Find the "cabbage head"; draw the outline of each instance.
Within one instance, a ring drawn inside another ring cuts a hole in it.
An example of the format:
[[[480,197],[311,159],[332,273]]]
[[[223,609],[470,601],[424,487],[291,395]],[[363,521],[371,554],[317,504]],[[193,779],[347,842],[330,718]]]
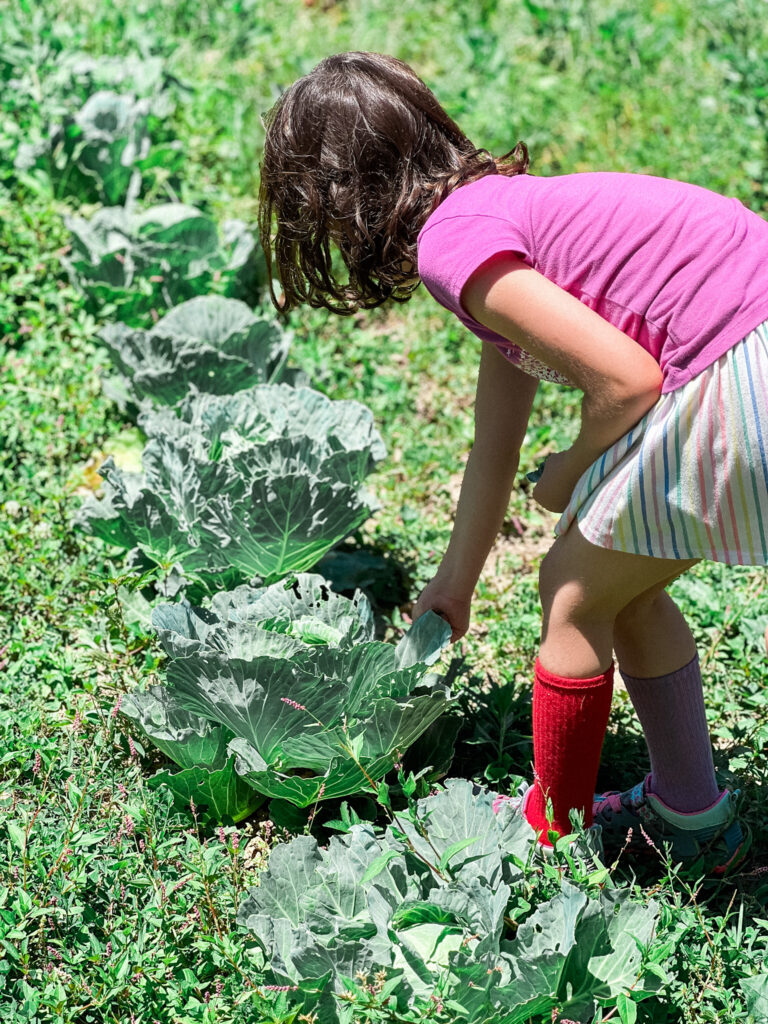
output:
[[[231,220],[222,223],[220,235],[215,221],[195,208],[179,203],[159,204],[138,213],[122,207],[109,207],[98,210],[90,220],[79,217],[64,218],[71,235],[71,253],[64,261],[73,284],[85,293],[89,310],[103,319],[108,311],[116,319],[133,326],[147,326],[153,315],[197,295],[217,292],[233,298],[253,298],[265,274],[263,256],[256,240],[241,221]]]
[[[654,961],[667,953],[669,936],[657,937],[660,909],[656,901],[632,901],[627,890],[593,887],[588,893],[565,879],[548,889],[532,910],[531,879],[532,829],[506,805],[494,815],[494,794],[463,779],[450,779],[432,795],[417,801],[412,816],[402,814],[386,829],[358,823],[322,848],[310,834],[273,847],[267,869],[239,906],[237,921],[261,946],[270,971],[270,982],[290,990],[289,1007],[330,1024],[349,1022],[349,992],[366,977],[383,983],[399,1020],[428,1019],[434,1014],[436,993],[456,1024],[521,1024],[567,1018],[582,1021],[603,1018],[599,1008],[615,1007],[618,996],[630,990],[637,1000],[660,989]]]
[[[373,501],[363,487],[364,477],[386,452],[369,409],[355,401],[333,401],[312,389],[264,384],[229,396],[193,395],[173,409],[142,414],[140,422],[150,439],[142,454],[143,474],[121,471],[110,457],[98,471],[106,479],[101,500],[88,496],[75,517],[75,524],[86,532],[128,549],[138,548],[150,561],[169,568],[176,563],[186,576],[211,592],[258,578],[270,583],[290,573],[310,569],[330,548],[363,523],[373,509]]]
[[[15,162],[16,170],[42,169],[49,174],[56,197],[76,197],[83,202],[101,202],[109,204],[121,204],[141,193],[143,178],[145,186],[153,182],[155,170],[162,168],[162,179],[180,170],[182,158],[180,143],[174,142],[152,147],[148,128],[150,100],[101,89],[89,97],[80,110],[63,118],[41,142],[21,144]]]
[[[258,384],[283,380],[286,376],[284,365],[291,337],[274,319],[256,316],[246,304],[238,300],[214,295],[194,297],[173,308],[150,329],[133,328],[123,323],[108,324],[100,330],[100,336],[107,347],[119,376],[104,381],[104,391],[124,408],[132,411],[147,403],[151,405],[173,405],[186,396],[192,386],[200,391],[215,394],[230,394]]]
[[[121,706],[145,735],[181,766],[220,768],[234,754],[236,774],[260,795],[286,799],[299,806],[369,790],[449,705],[450,693],[440,678],[426,672],[450,638],[449,624],[431,612],[418,619],[398,645],[374,641],[371,608],[361,592],[350,599],[334,594],[322,576],[302,574],[265,588],[242,587],[215,596],[206,609],[183,603],[156,606],[151,619],[169,659],[166,686],[130,695]]]

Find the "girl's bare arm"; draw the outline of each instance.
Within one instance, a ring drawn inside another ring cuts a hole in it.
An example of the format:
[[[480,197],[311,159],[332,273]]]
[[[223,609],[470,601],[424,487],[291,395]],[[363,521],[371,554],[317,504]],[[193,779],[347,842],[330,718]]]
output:
[[[475,438],[463,479],[452,535],[445,555],[435,577],[423,592],[414,609],[415,618],[429,609],[442,613],[453,626],[453,641],[466,632],[472,594],[485,561],[503,522],[519,460],[519,456],[538,382],[515,367],[492,344],[484,343],[482,347],[475,408]]]
[[[640,420],[658,399],[662,381],[661,369],[654,358],[635,341],[512,254],[503,254],[484,264],[471,277],[462,292],[462,303],[473,318],[515,343],[548,366],[558,371],[584,392],[580,432],[571,449],[550,458],[533,496],[547,509],[562,512],[579,477],[593,461]]]

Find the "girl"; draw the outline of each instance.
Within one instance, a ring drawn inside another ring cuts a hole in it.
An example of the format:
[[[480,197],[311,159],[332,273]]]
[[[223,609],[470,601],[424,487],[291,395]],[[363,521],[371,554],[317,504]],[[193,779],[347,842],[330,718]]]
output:
[[[693,868],[725,875],[745,856],[750,834],[737,817],[738,793],[716,783],[694,640],[665,587],[702,557],[746,565],[768,563],[768,415],[765,411],[768,342],[768,224],[737,202],[696,186],[643,175],[588,172],[549,178],[531,176],[524,144],[499,159],[474,147],[412,70],[394,57],[348,52],[326,59],[285,93],[267,117],[259,223],[264,251],[283,288],[282,310],[306,303],[345,314],[409,297],[420,283],[482,340],[475,415],[475,440],[465,473],[450,543],[435,577],[420,595],[413,616],[432,608],[450,621],[454,641],[467,631],[472,593],[505,514],[539,377],[570,384],[583,391],[580,432],[571,449],[548,457],[532,494],[544,508],[562,514],[540,572],[543,629],[533,688],[534,783],[514,802],[545,847],[552,833],[568,833],[571,810],[600,826],[606,843],[621,844],[632,827],[632,843],[643,849],[646,835]],[[644,730],[652,771],[626,793],[593,794],[612,695],[613,651]],[[331,242],[339,251],[348,274],[341,280],[333,263]]]

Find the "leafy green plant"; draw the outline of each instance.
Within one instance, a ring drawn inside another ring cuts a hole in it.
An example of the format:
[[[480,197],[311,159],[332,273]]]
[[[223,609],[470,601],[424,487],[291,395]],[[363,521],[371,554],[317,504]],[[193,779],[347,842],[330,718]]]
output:
[[[425,673],[447,643],[451,628],[432,612],[419,619],[397,646],[374,640],[371,608],[361,592],[350,599],[334,594],[320,576],[300,573],[289,585],[280,582],[264,589],[244,587],[217,595],[206,609],[183,604],[159,605],[151,616],[169,660],[166,686],[128,695],[120,705],[144,735],[187,771],[174,776],[164,772],[155,777],[156,784],[164,782],[188,804],[190,784],[201,777],[200,767],[220,772],[234,754],[234,771],[258,793],[288,800],[300,807],[370,789],[447,707],[451,695],[438,676]],[[220,777],[221,786],[232,786],[232,773]]]
[[[361,485],[365,476],[385,451],[369,410],[355,401],[332,401],[314,390],[280,385],[261,385],[230,396],[194,395],[180,403],[176,411],[168,409],[142,414],[140,424],[151,437],[143,452],[143,475],[121,471],[110,457],[99,469],[105,480],[103,499],[88,496],[75,518],[77,527],[127,549],[138,547],[151,561],[170,567],[174,562],[193,580],[212,591],[260,577],[268,583],[314,565],[329,549],[368,518],[373,502]]]
[[[614,1004],[631,989],[636,1000],[658,989],[658,976],[644,970],[643,948],[651,943],[660,908],[653,901],[633,902],[624,894],[607,888],[594,897],[564,880],[561,890],[516,924],[529,907],[519,901],[531,849],[531,831],[521,817],[505,807],[497,816],[492,809],[493,794],[456,778],[435,794],[416,802],[413,816],[400,816],[384,831],[359,823],[321,849],[311,836],[298,837],[272,850],[268,869],[241,904],[237,921],[260,941],[277,984],[293,987],[295,1001],[328,1023],[348,1020],[344,1007],[353,992],[365,996],[365,980],[376,974],[382,980],[380,1001],[400,1014],[415,1006],[445,1012],[451,1021],[516,1024],[565,1016],[591,1020],[601,1005]]]
[[[191,799],[202,823],[238,822],[250,815],[265,799],[244,782],[234,769],[234,757],[227,756],[227,745],[233,734],[228,730],[196,715],[188,713],[168,690],[161,686],[152,686],[149,690],[130,693],[120,702],[120,711],[136,725],[141,732],[183,770],[176,772],[162,770],[148,780],[151,789],[164,784],[172,793],[177,810],[189,810]]]
[[[74,196],[84,201],[94,201],[116,204],[137,196],[141,190],[143,176],[149,180],[152,169],[163,168],[163,178],[181,169],[182,151],[178,142],[152,147],[148,129],[149,99],[137,99],[132,95],[102,90],[93,94],[78,112],[54,126],[47,138],[37,143],[24,143],[19,148],[15,162],[16,170],[40,169],[49,172],[55,196]]]
[[[284,368],[291,336],[273,319],[257,316],[241,301],[213,295],[196,297],[174,307],[150,329],[132,328],[122,323],[109,324],[101,329],[100,336],[107,346],[118,375],[104,380],[105,391],[124,409],[135,410],[143,404],[173,405],[187,395],[191,384],[200,391],[216,394],[230,394],[257,384],[282,381],[294,383],[303,376]]]
[[[254,297],[256,288],[264,273],[263,259],[257,242],[241,220],[223,221],[220,238],[216,222],[196,209],[180,203],[169,203],[151,207],[139,213],[120,207],[108,207],[100,210],[89,220],[79,217],[64,218],[71,233],[72,249],[64,261],[72,282],[87,295],[87,309],[103,317],[111,310],[117,319],[134,326],[145,325],[151,314],[200,294],[217,291],[232,297]]]

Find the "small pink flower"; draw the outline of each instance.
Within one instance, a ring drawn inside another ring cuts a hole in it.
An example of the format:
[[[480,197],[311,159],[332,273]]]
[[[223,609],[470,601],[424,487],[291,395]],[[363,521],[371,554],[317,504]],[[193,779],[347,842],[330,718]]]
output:
[[[35,752],[35,755],[33,769],[33,775],[36,776],[39,774],[41,766],[41,756],[39,750]]]
[[[234,853],[238,853],[237,852],[239,848],[240,838],[239,834],[237,830],[235,830],[231,838],[232,848]]]
[[[291,707],[295,709],[305,711],[307,710],[305,706],[300,704],[293,700],[282,696],[281,701],[285,703]]]
[[[133,820],[130,816],[126,815],[123,822],[126,836],[129,837],[133,835],[135,828]]]
[[[114,719],[116,718],[120,710],[123,699],[123,695],[121,694],[118,699],[111,712],[111,718]]]
[[[321,785],[317,795],[317,800],[319,801],[323,796],[325,792],[326,784],[324,781]]]
[[[128,734],[128,743],[131,760],[136,760],[138,756],[137,753],[132,736]]]
[[[645,839],[647,845],[653,849],[657,849],[653,841],[641,824],[640,830]]]
[[[79,708],[76,711],[75,717],[72,724],[72,728],[75,733],[77,733],[81,727],[82,723],[81,715]]]
[[[112,946],[111,940],[110,939],[107,943],[106,947],[105,954],[108,958],[112,956],[113,947]]]
[[[125,887],[123,883],[122,882],[120,886],[121,902],[125,904],[126,896],[126,892]]]
[[[224,845],[226,845],[227,841],[226,835],[223,827],[220,826],[218,832],[220,842]]]
[[[118,785],[118,790],[120,794],[123,799],[128,799],[128,792],[126,786],[122,782],[118,782],[117,787]]]
[[[223,985],[221,981],[217,981],[216,984],[216,996],[218,999],[221,995],[223,990]]]
[[[295,991],[298,989],[298,986],[280,985],[264,985],[263,988],[268,991],[282,992]]]

